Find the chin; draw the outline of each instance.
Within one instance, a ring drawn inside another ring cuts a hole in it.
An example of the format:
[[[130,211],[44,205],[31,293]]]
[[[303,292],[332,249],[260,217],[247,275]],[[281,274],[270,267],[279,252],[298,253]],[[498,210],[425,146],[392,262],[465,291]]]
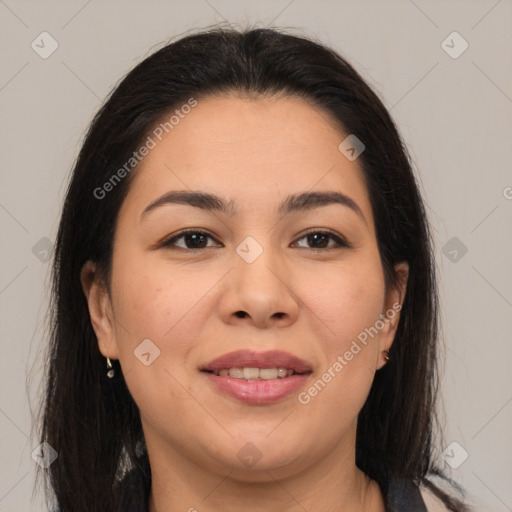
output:
[[[299,442],[283,446],[283,439],[280,435],[274,439],[267,437],[268,432],[264,435],[250,437],[245,435],[242,440],[235,440],[231,439],[223,452],[216,451],[213,455],[216,464],[220,464],[219,471],[224,474],[231,472],[230,477],[240,481],[255,482],[268,482],[278,473],[282,477],[290,476],[299,471],[304,461],[311,460],[311,456],[301,452],[304,444]]]
[[[275,481],[277,479],[282,479],[290,477],[301,471],[301,466],[298,462],[297,455],[280,457],[278,456],[267,457],[263,456],[250,467],[236,458],[234,462],[234,467],[229,468],[232,472],[229,477],[240,482],[255,483],[266,483]]]

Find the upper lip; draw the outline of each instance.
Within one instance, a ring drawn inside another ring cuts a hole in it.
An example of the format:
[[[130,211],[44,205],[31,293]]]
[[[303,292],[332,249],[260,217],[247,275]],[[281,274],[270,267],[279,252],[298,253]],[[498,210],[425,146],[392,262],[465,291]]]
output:
[[[237,350],[223,355],[213,360],[199,369],[203,371],[216,371],[224,369],[248,367],[257,368],[285,368],[294,370],[297,373],[305,373],[313,371],[310,363],[298,357],[286,352],[278,350],[274,350],[263,352],[258,352],[250,350]]]

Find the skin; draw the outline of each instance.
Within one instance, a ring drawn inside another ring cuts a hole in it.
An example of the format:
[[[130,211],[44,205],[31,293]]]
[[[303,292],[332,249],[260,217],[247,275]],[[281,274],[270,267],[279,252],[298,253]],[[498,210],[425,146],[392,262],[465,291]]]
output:
[[[172,510],[227,511],[384,511],[383,499],[378,486],[355,466],[355,439],[358,414],[364,404],[376,372],[386,363],[384,351],[392,345],[399,317],[398,312],[307,405],[300,403],[296,393],[268,406],[246,404],[219,392],[197,368],[227,352],[247,348],[259,351],[282,349],[310,362],[314,370],[306,389],[350,348],[352,341],[396,304],[402,304],[409,270],[406,262],[396,265],[402,287],[386,290],[370,202],[358,160],[350,161],[337,149],[346,136],[328,115],[296,97],[251,98],[227,96],[200,99],[197,106],[144,158],[119,213],[114,243],[113,268],[110,295],[91,261],[84,266],[81,278],[101,354],[119,360],[129,389],[140,411],[153,476],[149,512],[163,512]],[[202,190],[233,200],[239,212],[234,217],[185,205],[168,204],[141,216],[142,211],[153,201],[170,190]],[[336,204],[279,216],[276,207],[289,194],[310,191],[339,191],[351,197],[360,206],[364,220],[346,206]],[[177,240],[175,250],[158,245],[187,227],[209,232],[202,249],[193,251],[190,238]],[[236,253],[236,247],[249,235],[263,247],[263,253],[250,265]],[[303,234],[313,227],[343,236],[353,247],[339,247],[332,238],[317,246]],[[135,348],[147,338],[160,348],[160,355],[147,367],[134,354]],[[236,455],[250,441],[262,454],[255,466],[247,467]]]

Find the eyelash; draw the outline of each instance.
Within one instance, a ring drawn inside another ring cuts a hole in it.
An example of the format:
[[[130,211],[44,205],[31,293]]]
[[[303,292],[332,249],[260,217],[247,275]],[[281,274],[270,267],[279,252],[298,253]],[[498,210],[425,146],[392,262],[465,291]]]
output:
[[[307,232],[301,236],[298,240],[305,238],[310,235],[315,234],[327,235],[339,245],[337,247],[317,248],[312,248],[306,247],[305,249],[316,251],[323,251],[331,249],[342,248],[350,249],[352,247],[346,240],[332,232],[325,230],[314,229]],[[192,234],[206,235],[208,237],[214,240],[216,239],[208,233],[204,231],[194,229],[190,229],[181,232],[162,243],[161,247],[169,249],[179,249],[191,251],[200,251],[208,248],[209,247],[201,248],[190,248],[178,247],[174,245],[176,241],[187,235]]]

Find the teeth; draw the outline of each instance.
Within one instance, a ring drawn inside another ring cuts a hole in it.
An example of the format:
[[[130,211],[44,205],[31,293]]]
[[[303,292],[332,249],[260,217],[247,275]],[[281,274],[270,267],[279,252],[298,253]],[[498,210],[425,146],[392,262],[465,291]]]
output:
[[[243,373],[243,369],[239,368],[233,368],[229,369],[229,376],[235,378],[239,379],[243,379],[244,377]]]
[[[294,370],[281,367],[277,368],[262,368],[262,369],[251,367],[238,368],[234,367],[229,369],[223,369],[214,371],[215,374],[221,376],[229,376],[236,379],[253,380],[272,380],[289,376],[295,374]]]
[[[260,378],[259,377],[260,371],[258,368],[245,367],[242,371],[243,374],[243,378],[247,380]]]
[[[258,373],[259,373],[259,377],[264,380],[268,380],[277,379],[278,377],[278,369],[276,368],[267,368],[265,369],[260,369]],[[244,374],[245,376],[245,371]]]

